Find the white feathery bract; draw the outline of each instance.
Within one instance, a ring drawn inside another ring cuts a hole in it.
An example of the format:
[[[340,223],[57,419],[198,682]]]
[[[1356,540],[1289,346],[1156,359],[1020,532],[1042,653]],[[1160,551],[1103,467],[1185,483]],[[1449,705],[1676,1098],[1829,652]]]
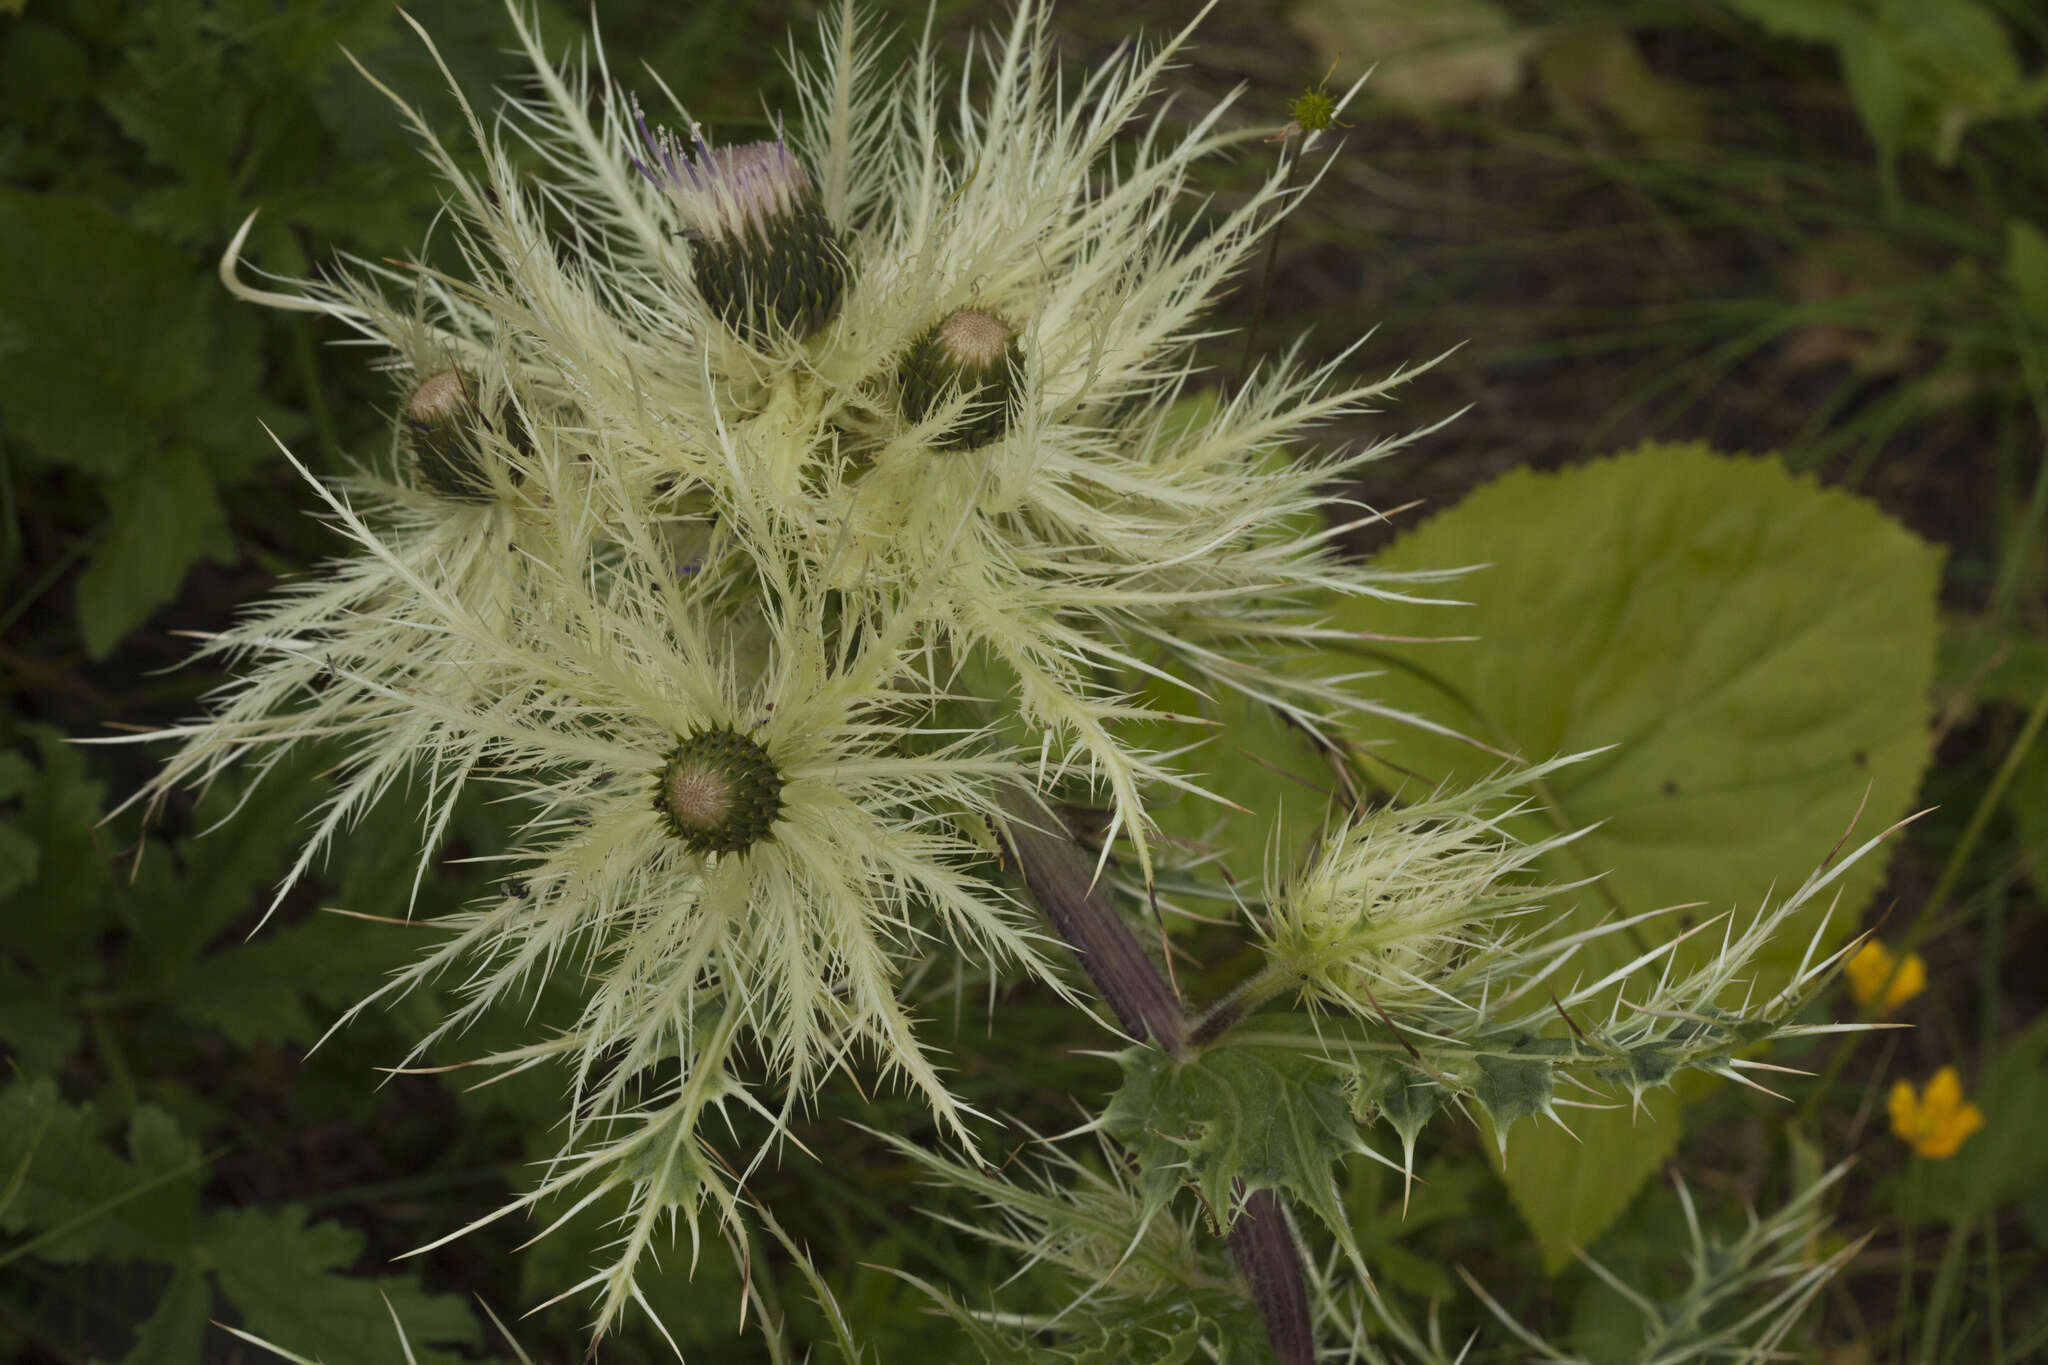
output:
[[[464,790],[479,783],[523,809],[503,894],[433,923],[443,937],[372,1000],[441,982],[452,1005],[421,1052],[553,978],[576,982],[581,1012],[568,1029],[482,1060],[516,1068],[559,1060],[571,1083],[563,1151],[518,1209],[571,1190],[628,1192],[615,1260],[594,1274],[600,1332],[639,1294],[633,1271],[661,1225],[710,1205],[736,1219],[738,1187],[699,1122],[731,1101],[783,1126],[849,1054],[899,1075],[970,1151],[969,1114],[919,1035],[907,982],[936,950],[1060,985],[994,863],[988,834],[1033,786],[1107,807],[1102,858],[1129,857],[1149,883],[1156,851],[1146,805],[1168,787],[1201,792],[1199,757],[1135,744],[1125,727],[1163,714],[1140,697],[1147,681],[1238,690],[1314,731],[1376,708],[1341,679],[1295,666],[1342,597],[1402,597],[1442,575],[1387,576],[1338,555],[1322,489],[1392,446],[1298,453],[1316,427],[1368,411],[1405,372],[1363,385],[1289,354],[1190,421],[1191,353],[1210,307],[1274,221],[1309,189],[1282,165],[1212,218],[1186,213],[1191,168],[1266,134],[1231,122],[1228,100],[1175,129],[1147,101],[1188,31],[1062,83],[1039,0],[1024,0],[953,96],[928,37],[891,80],[850,4],[826,21],[822,59],[800,70],[801,110],[772,142],[734,150],[668,92],[644,114],[596,49],[558,64],[514,7],[533,82],[491,122],[461,102],[482,166],[475,173],[405,109],[447,191],[456,273],[356,260],[284,290],[244,282],[237,235],[222,275],[248,301],[331,316],[376,348],[394,377],[394,454],[317,491],[350,552],[207,644],[205,653],[242,669],[204,720],[155,735],[179,746],[147,797],[319,743],[343,754],[290,886],[373,803],[412,782],[425,791],[420,869],[432,859]],[[963,309],[1011,328],[1000,412],[958,386],[906,403],[905,355]],[[707,735],[755,765],[756,825],[695,837],[737,788],[710,776],[680,796],[660,782],[672,756]]]

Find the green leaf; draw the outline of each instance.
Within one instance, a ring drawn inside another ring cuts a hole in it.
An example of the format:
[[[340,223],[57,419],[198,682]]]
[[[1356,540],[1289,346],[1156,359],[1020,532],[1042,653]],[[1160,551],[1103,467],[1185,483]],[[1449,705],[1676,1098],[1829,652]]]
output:
[[[1767,32],[1778,36],[1817,41],[1838,42],[1868,26],[1870,21],[1850,0],[1727,0],[1728,7],[1756,23]]]
[[[26,835],[10,825],[0,824],[0,899],[4,899],[20,887],[33,881],[37,874],[40,857],[39,847]]]
[[[1333,1165],[1363,1149],[1341,1077],[1328,1065],[1289,1050],[1215,1046],[1180,1063],[1150,1045],[1128,1049],[1117,1056],[1125,1081],[1103,1113],[1102,1126],[1139,1158],[1141,1190],[1152,1205],[1161,1207],[1183,1181],[1193,1183],[1215,1222],[1227,1228],[1240,1202],[1232,1183],[1242,1182],[1244,1193],[1267,1188],[1289,1192],[1320,1217],[1332,1234],[1355,1253],[1355,1243],[1334,1182]]]
[[[1557,474],[1511,473],[1395,542],[1379,562],[1396,571],[1492,562],[1459,584],[1476,606],[1455,609],[1394,603],[1343,604],[1332,624],[1399,635],[1473,634],[1477,645],[1391,646],[1377,653],[1395,666],[1373,683],[1379,701],[1429,715],[1530,760],[1611,745],[1609,751],[1552,775],[1540,793],[1545,806],[1514,827],[1526,839],[1604,822],[1542,866],[1558,882],[1604,873],[1559,929],[1585,929],[1616,911],[1637,912],[1693,901],[1750,917],[1770,890],[1798,885],[1848,827],[1869,790],[1858,831],[1871,834],[1905,813],[1926,764],[1939,555],[1865,501],[1787,473],[1775,460],[1718,456],[1701,447],[1649,447]],[[1511,1158],[1507,1177],[1521,1199],[1548,1199],[1587,1213],[1562,1230],[1535,1228],[1548,1249],[1592,1239],[1600,1228],[1592,1213],[1625,1200],[1635,1183],[1616,1188],[1609,1169],[1575,1168],[1571,1187],[1533,1161],[1526,1176]],[[1493,755],[1423,731],[1393,735],[1387,756],[1426,782],[1476,780],[1495,766]],[[1676,1117],[1623,1134],[1611,1168],[1640,1178],[1679,1127]],[[1882,874],[1881,857],[1850,868],[1825,941],[1840,942]],[[1827,907],[1796,917],[1759,972],[1763,990],[1783,983]],[[1610,939],[1592,944],[1573,964],[1586,979],[1628,961],[1634,944]],[[1690,917],[1672,916],[1639,929],[1644,945],[1677,934]],[[1714,951],[1704,934],[1677,951],[1679,969]]]
[[[1375,67],[1367,92],[1373,97],[1428,112],[1460,104],[1507,98],[1520,87],[1528,53],[1536,44],[1536,33],[1518,25],[1508,9],[1489,0],[1437,0],[1422,6],[1407,0],[1300,0],[1287,14],[1288,25],[1317,46],[1317,70],[1330,66],[1337,82],[1344,83]]]
[[[1379,562],[1391,570],[1492,562],[1459,584],[1476,605],[1459,609],[1393,603],[1345,604],[1343,625],[1421,636],[1453,629],[1481,637],[1476,645],[1392,645],[1379,653],[1395,666],[1373,682],[1380,699],[1433,716],[1530,759],[1612,745],[1607,752],[1552,774],[1540,794],[1555,810],[1527,814],[1516,828],[1527,838],[1604,822],[1541,865],[1556,881],[1605,874],[1560,929],[1590,928],[1615,908],[1632,913],[1690,900],[1752,913],[1770,888],[1797,885],[1837,841],[1863,804],[1860,831],[1875,831],[1906,813],[1925,767],[1940,554],[1862,500],[1788,473],[1775,460],[1718,456],[1699,446],[1650,446],[1559,474],[1511,473],[1396,542]],[[1475,780],[1496,767],[1493,755],[1425,731],[1394,733],[1387,752],[1426,781]],[[1849,869],[1827,941],[1840,942],[1883,873],[1875,856]],[[1823,915],[1819,907],[1796,924],[1770,963],[1781,980]],[[1576,961],[1586,976],[1626,962],[1631,946],[1607,941]],[[1681,964],[1714,951],[1704,944],[1680,949]],[[1661,938],[1680,932],[1675,914]]]
[[[42,983],[0,958],[0,1039],[5,1041],[17,1070],[27,1075],[52,1075],[59,1072],[80,1041],[79,1012],[62,997],[44,989]]]
[[[202,1343],[209,1322],[212,1299],[211,1287],[197,1262],[189,1260],[178,1266],[151,1316],[138,1327],[136,1343],[120,1365],[201,1365]]]
[[[17,889],[10,912],[0,915],[0,945],[14,951],[52,984],[96,979],[99,968],[92,947],[107,926],[106,903],[114,881],[108,853],[98,842],[94,828],[101,815],[104,786],[88,778],[81,750],[56,732],[37,726],[26,730],[40,752],[41,764],[33,781],[18,788],[19,806],[11,821],[12,828],[40,851],[32,880]]]
[[[460,1297],[425,1293],[414,1278],[349,1276],[339,1273],[359,1257],[363,1236],[332,1221],[308,1226],[306,1210],[295,1206],[275,1210],[233,1209],[212,1216],[203,1231],[199,1253],[215,1272],[220,1289],[241,1310],[244,1328],[326,1365],[386,1365],[398,1353],[392,1313],[402,1321],[420,1362],[455,1362],[456,1355],[419,1349],[426,1344],[477,1344],[477,1324]]]
[[[203,1026],[218,1028],[240,1048],[268,1040],[311,1044],[327,1028],[329,1012],[353,1004],[384,983],[390,972],[409,961],[418,948],[418,931],[321,914],[294,926],[267,931],[252,941],[209,954],[180,976],[168,1001],[184,1017]],[[318,1019],[306,1008],[309,1000],[324,1007]]]
[[[1213,703],[1149,677],[1139,691],[1149,705],[1214,723],[1155,721],[1128,725],[1124,733],[1131,744],[1163,751],[1199,745],[1181,761],[1198,785],[1245,808],[1241,811],[1186,791],[1168,791],[1146,807],[1161,835],[1203,856],[1214,856],[1224,878],[1244,896],[1263,896],[1266,868],[1276,865],[1284,872],[1298,866],[1325,821],[1330,799],[1319,789],[1331,786],[1330,772],[1310,741],[1271,710],[1235,692],[1220,689]]]
[[[2019,301],[2028,312],[2048,322],[2048,235],[2023,218],[2013,217],[2007,220],[2007,243],[2004,272]]]
[[[98,1138],[99,1122],[92,1107],[66,1105],[49,1079],[16,1082],[0,1093],[0,1172],[14,1172],[26,1161],[26,1174],[13,1200],[0,1213],[0,1229],[43,1237],[32,1253],[48,1262],[75,1263],[98,1257],[177,1261],[191,1242],[201,1175],[198,1147],[180,1133],[174,1120],[152,1106],[137,1107],[129,1132],[129,1160],[114,1154]]]
[[[155,608],[175,596],[190,565],[201,557],[228,560],[235,550],[205,461],[190,449],[176,448],[149,455],[111,488],[111,515],[107,530],[77,584],[79,623],[89,654],[103,659],[129,630],[140,624]]]
[[[93,198],[0,192],[0,311],[27,333],[31,344],[0,367],[0,402],[12,430],[32,443],[44,457],[102,475],[119,474],[182,426],[186,410],[210,382],[211,296],[218,284],[179,252],[134,230]]]
[[[1894,151],[1903,145],[1906,136],[1909,98],[1908,75],[1893,44],[1881,33],[1865,29],[1846,38],[1839,47],[1845,80],[1857,112],[1876,145],[1883,151]]]
[[[1588,1101],[1616,1104],[1614,1109],[1565,1109],[1560,1114],[1570,1133],[1547,1121],[1516,1127],[1507,1145],[1503,1177],[1514,1203],[1538,1242],[1546,1272],[1553,1275],[1572,1262],[1572,1252],[1589,1244],[1626,1209],[1643,1183],[1656,1171],[1675,1148],[1683,1132],[1682,1103],[1676,1093],[1661,1088],[1645,1094],[1640,1112],[1634,1112],[1627,1096],[1578,1096]]]

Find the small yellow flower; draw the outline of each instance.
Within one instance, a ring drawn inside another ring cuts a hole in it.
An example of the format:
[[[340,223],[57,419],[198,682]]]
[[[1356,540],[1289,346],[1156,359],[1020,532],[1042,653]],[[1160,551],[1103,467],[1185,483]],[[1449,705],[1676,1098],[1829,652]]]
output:
[[[1983,1126],[1984,1116],[1976,1104],[1963,1100],[1960,1078],[1953,1066],[1944,1066],[1938,1070],[1923,1092],[1918,1092],[1910,1081],[1898,1080],[1891,1090],[1888,1106],[1893,1132],[1911,1145],[1918,1156],[1931,1159],[1943,1159],[1953,1156],[1966,1138]]]
[[[1882,990],[1882,998],[1877,1007],[1877,1013],[1887,1014],[1923,992],[1926,986],[1926,971],[1924,962],[1918,953],[1908,953],[1901,962],[1882,942],[1871,939],[1850,958],[1844,969],[1853,999],[1859,1006],[1869,1007]]]

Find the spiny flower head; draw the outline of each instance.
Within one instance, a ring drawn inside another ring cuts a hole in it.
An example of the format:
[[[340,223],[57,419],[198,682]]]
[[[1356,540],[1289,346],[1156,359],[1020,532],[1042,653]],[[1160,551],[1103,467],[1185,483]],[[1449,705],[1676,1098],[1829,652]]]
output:
[[[680,738],[657,775],[654,792],[655,808],[666,820],[670,833],[695,852],[742,853],[769,836],[781,811],[783,780],[763,746],[728,727],[700,728]]]
[[[1312,996],[1368,1016],[1444,995],[1440,979],[1468,956],[1499,948],[1515,935],[1515,921],[1556,889],[1519,884],[1514,875],[1565,840],[1526,844],[1505,831],[1502,824],[1523,808],[1499,800],[1506,792],[1559,766],[1554,762],[1408,805],[1391,804],[1350,820],[1326,839],[1318,855],[1286,887],[1271,907],[1269,955]]]
[[[406,396],[400,413],[424,483],[437,494],[461,502],[490,502],[497,494],[494,468],[516,479],[518,469],[495,457],[492,440],[508,441],[515,451],[524,454],[531,443],[517,414],[500,405],[496,414],[487,417],[479,404],[475,380],[458,366],[448,366],[424,377]]]
[[[902,398],[905,415],[920,424],[942,409],[947,399],[958,394],[963,410],[936,435],[936,443],[951,448],[970,448],[986,444],[1001,435],[1012,422],[1023,380],[1023,361],[1015,330],[1005,319],[985,309],[968,307],[950,313],[913,343],[901,365]]]
[[[692,266],[699,290],[718,316],[749,340],[765,341],[782,332],[804,337],[823,325],[836,309],[845,284],[846,260],[838,233],[822,210],[804,168],[782,138],[713,148],[693,123],[694,155],[667,129],[651,130],[635,101],[634,114],[646,160],[634,159],[636,169],[667,196],[693,243]]]

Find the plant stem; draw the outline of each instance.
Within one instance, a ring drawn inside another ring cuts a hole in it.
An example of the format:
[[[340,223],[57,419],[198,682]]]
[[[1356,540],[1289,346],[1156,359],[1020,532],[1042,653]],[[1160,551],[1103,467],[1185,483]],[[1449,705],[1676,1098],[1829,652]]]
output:
[[[1237,1023],[1283,990],[1288,980],[1300,975],[1295,967],[1286,963],[1272,963],[1234,988],[1204,1011],[1194,1023],[1188,1039],[1193,1046],[1200,1047],[1213,1042]]]
[[[1278,247],[1284,217],[1277,217],[1268,230],[1267,248],[1257,293],[1254,298],[1252,317],[1247,327],[1244,347],[1235,378],[1227,392],[1233,395],[1242,388],[1250,373],[1256,341],[1276,267]],[[1291,137],[1280,153],[1286,158],[1282,184],[1282,200],[1292,187],[1300,156]]]
[[[1002,833],[1027,887],[1129,1034],[1149,1038],[1176,1060],[1188,1056],[1190,1037],[1185,1013],[1166,980],[1094,879],[1086,858],[1053,816],[1012,801]],[[1265,1188],[1246,1195],[1238,1185],[1243,1204],[1228,1233],[1232,1258],[1248,1284],[1281,1365],[1315,1365],[1314,1331],[1300,1259],[1276,1192]]]
[[[1109,903],[1106,892],[1094,883],[1087,860],[1063,829],[1053,833],[1039,826],[1055,817],[1024,809],[1020,802],[1011,808],[1004,833],[1029,891],[1078,960],[1125,1030],[1134,1037],[1149,1038],[1176,1059],[1186,1056],[1186,1020],[1181,1005],[1139,941]]]

